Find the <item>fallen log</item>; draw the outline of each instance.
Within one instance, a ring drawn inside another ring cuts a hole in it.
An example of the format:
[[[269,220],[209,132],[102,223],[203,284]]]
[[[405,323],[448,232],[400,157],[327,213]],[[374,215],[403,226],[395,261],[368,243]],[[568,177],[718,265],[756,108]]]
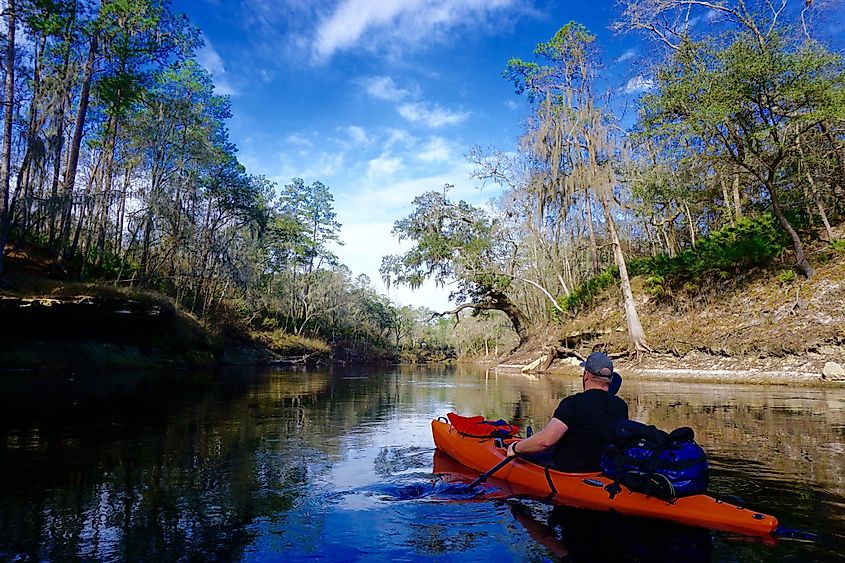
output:
[[[546,361],[547,356],[543,355],[538,358],[530,363],[522,367],[520,371],[523,373],[527,373],[533,370],[542,363]]]
[[[545,372],[548,370],[555,359],[561,359],[570,357],[574,357],[581,361],[585,360],[584,356],[579,353],[578,351],[568,347],[560,345],[549,345],[545,350],[544,361],[540,367],[539,372]]]

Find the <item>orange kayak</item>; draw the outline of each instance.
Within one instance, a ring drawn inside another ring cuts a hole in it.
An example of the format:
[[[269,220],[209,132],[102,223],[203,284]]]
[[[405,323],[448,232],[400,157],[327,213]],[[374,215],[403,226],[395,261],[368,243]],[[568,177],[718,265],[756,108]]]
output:
[[[613,482],[599,473],[563,473],[518,458],[497,471],[494,478],[512,483],[550,501],[575,507],[595,510],[614,511],[633,516],[671,520],[686,525],[744,534],[763,536],[772,534],[779,525],[776,518],[725,502],[706,495],[693,495],[668,501],[630,490],[622,485],[622,491],[611,498],[605,487]],[[432,431],[436,447],[467,467],[483,473],[505,459],[507,450],[497,447],[495,439],[469,437],[461,434],[449,423],[433,420]],[[506,439],[506,445],[514,440]]]

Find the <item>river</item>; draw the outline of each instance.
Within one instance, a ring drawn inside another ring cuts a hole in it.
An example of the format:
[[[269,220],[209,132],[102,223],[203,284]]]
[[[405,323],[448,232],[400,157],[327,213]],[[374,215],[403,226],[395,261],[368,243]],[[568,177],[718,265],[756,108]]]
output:
[[[538,429],[546,422],[560,398],[580,389],[579,377],[558,375],[536,377],[488,372],[479,367],[400,367],[301,372],[235,369],[187,373],[0,373],[0,561],[273,561],[322,560],[411,561],[545,561],[568,555],[570,560],[655,560],[712,561],[827,560],[843,558],[845,543],[845,390],[835,389],[626,381],[621,391],[633,418],[668,429],[691,425],[711,462],[711,494],[744,502],[749,508],[775,515],[791,533],[771,541],[597,513],[554,508],[533,499],[500,499],[502,491],[491,478],[486,495],[455,495],[434,472],[430,420],[451,411],[506,419]],[[439,459],[437,471],[457,471],[448,460]]]

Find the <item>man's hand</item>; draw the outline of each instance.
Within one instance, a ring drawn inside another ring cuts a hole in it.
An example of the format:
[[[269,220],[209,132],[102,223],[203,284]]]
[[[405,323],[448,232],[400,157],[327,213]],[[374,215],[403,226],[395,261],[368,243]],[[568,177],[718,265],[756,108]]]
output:
[[[515,446],[519,442],[515,441],[510,443],[507,450],[507,456],[509,457],[513,457],[518,455],[518,454],[515,450]]]

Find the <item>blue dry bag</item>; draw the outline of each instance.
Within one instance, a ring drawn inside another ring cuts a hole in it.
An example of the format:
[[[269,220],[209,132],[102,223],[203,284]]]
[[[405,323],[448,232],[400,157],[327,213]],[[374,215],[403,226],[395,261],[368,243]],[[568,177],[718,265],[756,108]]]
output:
[[[606,447],[601,458],[601,472],[616,481],[610,490],[612,496],[618,492],[620,482],[632,490],[667,499],[704,493],[708,484],[708,465],[705,453],[694,440],[693,429],[686,427],[679,428],[669,433],[635,421],[620,419],[609,425],[605,435]]]

